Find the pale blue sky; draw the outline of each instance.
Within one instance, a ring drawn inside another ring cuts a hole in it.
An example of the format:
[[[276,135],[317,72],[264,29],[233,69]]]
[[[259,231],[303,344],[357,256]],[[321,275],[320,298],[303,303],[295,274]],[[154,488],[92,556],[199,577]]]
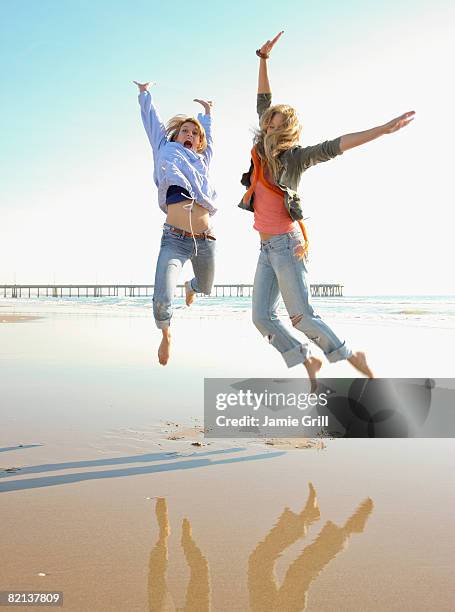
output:
[[[0,89],[1,169],[0,282],[152,282],[163,215],[157,208],[155,188],[151,180],[151,154],[140,121],[133,79],[157,81],[154,97],[164,119],[178,112],[196,113],[195,96],[215,99],[216,155],[213,171],[219,195],[216,230],[219,237],[218,282],[252,282],[257,252],[257,237],[251,227],[253,217],[235,207],[243,192],[238,177],[248,165],[251,130],[255,123],[256,58],[253,50],[280,29],[286,30],[269,65],[275,101],[294,104],[304,121],[303,143],[310,144],[348,132],[372,127],[408,110],[417,110],[417,120],[407,129],[355,150],[304,175],[301,190],[309,219],[314,281],[343,281],[350,292],[454,293],[438,270],[446,260],[451,238],[448,202],[453,200],[449,163],[454,129],[442,119],[453,107],[453,95],[447,81],[453,55],[450,2],[423,1],[279,2],[166,3],[145,1],[1,1],[0,45],[1,71]]]

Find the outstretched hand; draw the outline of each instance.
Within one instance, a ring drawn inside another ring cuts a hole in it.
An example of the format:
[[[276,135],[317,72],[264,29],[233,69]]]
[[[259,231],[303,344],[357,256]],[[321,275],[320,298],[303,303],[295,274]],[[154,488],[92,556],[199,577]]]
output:
[[[136,81],[132,81],[138,86],[140,93],[141,93],[145,91],[148,91],[149,87],[153,86],[156,83],[154,82],[140,83]]]
[[[196,99],[192,100],[200,104],[204,107],[205,111],[205,114],[208,115],[210,114],[212,106],[213,106],[213,102],[210,100],[207,101],[202,99]]]
[[[415,111],[406,112],[406,113],[390,121],[383,126],[385,134],[392,133],[399,130],[407,125],[413,120],[415,115]]]
[[[274,46],[284,32],[285,31],[281,31],[271,40],[267,40],[267,42],[263,44],[257,52],[260,56],[269,57],[270,54]]]

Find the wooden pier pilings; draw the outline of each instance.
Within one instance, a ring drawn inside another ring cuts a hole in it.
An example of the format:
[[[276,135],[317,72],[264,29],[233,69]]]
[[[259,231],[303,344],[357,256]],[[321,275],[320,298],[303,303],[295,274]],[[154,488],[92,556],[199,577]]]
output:
[[[20,298],[43,297],[61,298],[66,297],[142,297],[153,296],[154,285],[102,285],[93,284],[89,285],[0,285],[0,297],[7,298]],[[222,285],[214,285],[210,297],[252,297],[253,285],[243,284],[224,284]],[[310,288],[312,297],[343,297],[343,284],[311,284]],[[184,296],[184,285],[178,285],[176,289],[176,294],[179,298]]]

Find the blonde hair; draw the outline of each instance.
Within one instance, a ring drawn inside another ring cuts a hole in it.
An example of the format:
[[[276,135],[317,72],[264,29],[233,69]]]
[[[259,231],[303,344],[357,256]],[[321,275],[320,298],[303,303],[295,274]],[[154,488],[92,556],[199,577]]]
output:
[[[295,109],[287,105],[282,104],[269,107],[262,115],[260,119],[259,128],[255,134],[254,143],[259,156],[267,166],[276,182],[279,178],[282,166],[278,158],[282,152],[291,148],[298,144],[302,127],[301,126]],[[271,134],[267,134],[267,129],[273,117],[276,113],[280,113],[283,117],[283,124],[275,130]]]
[[[199,133],[199,137],[200,141],[197,150],[198,153],[202,153],[207,147],[207,140],[205,130],[201,123],[195,118],[184,115],[176,115],[169,120],[166,126],[166,133],[170,141],[175,141],[183,124],[187,122],[193,123],[197,128]]]

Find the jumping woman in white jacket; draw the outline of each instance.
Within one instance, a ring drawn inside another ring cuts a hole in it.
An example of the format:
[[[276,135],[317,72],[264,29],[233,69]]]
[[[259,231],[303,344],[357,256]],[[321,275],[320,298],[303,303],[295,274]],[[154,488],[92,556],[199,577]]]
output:
[[[214,204],[216,193],[209,180],[209,168],[212,155],[211,114],[212,102],[198,99],[193,100],[204,106],[205,114],[199,114],[197,118],[184,115],[178,115],[170,119],[167,125],[163,124],[152,101],[149,89],[151,84],[134,82],[139,86],[139,99],[142,121],[153,151],[154,171],[154,180],[158,190],[159,207],[167,214],[156,269],[153,302],[153,308],[156,325],[162,332],[162,339],[158,351],[159,364],[166,365],[169,359],[171,339],[170,325],[174,292],[180,271],[187,260],[191,260],[195,277],[185,283],[186,305],[191,305],[197,293],[210,294],[214,277],[215,241],[210,225],[210,218],[216,211]]]

